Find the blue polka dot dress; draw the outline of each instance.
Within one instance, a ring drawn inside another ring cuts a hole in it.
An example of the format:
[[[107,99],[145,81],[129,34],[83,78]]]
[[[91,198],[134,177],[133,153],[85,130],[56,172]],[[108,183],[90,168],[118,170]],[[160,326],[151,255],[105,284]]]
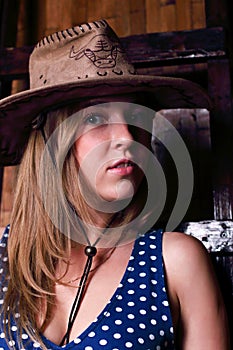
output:
[[[172,322],[165,282],[163,261],[162,256],[162,242],[163,232],[160,230],[153,230],[142,236],[135,241],[133,250],[125,272],[120,284],[113,295],[111,299],[99,315],[87,329],[75,339],[63,347],[64,349],[97,350],[175,350]],[[17,349],[22,349],[16,345],[19,336],[24,344],[23,349],[41,349],[40,344],[29,340],[26,333],[19,335],[17,328],[17,323],[12,323],[11,327],[13,338],[9,344],[6,343],[2,323],[0,331],[0,350],[5,349],[12,349],[12,344]],[[3,236],[0,246],[0,273],[4,274],[5,249],[7,242],[9,227],[7,227]],[[42,340],[48,349],[59,349],[61,348],[47,339],[42,334]],[[6,286],[1,285],[3,298],[0,302],[3,303]],[[20,315],[16,313],[15,318],[16,322]]]

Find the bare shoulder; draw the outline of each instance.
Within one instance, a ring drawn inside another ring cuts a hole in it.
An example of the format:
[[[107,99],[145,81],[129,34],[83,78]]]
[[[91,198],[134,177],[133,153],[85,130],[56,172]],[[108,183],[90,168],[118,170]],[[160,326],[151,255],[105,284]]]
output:
[[[193,263],[199,263],[204,260],[209,259],[209,255],[204,246],[199,240],[193,237],[180,232],[165,232],[163,242],[163,253],[164,257],[167,261],[172,263],[175,260],[177,264],[182,264],[189,261],[189,266]]]
[[[169,232],[164,234],[163,245],[163,256],[169,295],[172,302],[173,310],[180,315],[175,319],[179,320],[181,327],[178,331],[177,339],[180,344],[179,348],[200,349],[216,349],[223,350],[230,349],[229,342],[228,327],[226,313],[223,300],[209,254],[202,243],[195,238],[179,232]]]
[[[183,233],[175,232],[168,232],[164,234],[163,245],[163,254],[165,266],[166,270],[174,284],[175,288],[179,289],[184,287],[185,283],[187,283],[187,287],[190,287],[192,279],[193,284],[197,279],[202,277],[206,279],[212,278],[213,284],[216,284],[215,278],[215,274],[209,254],[203,244],[197,239],[191,236],[187,235]]]

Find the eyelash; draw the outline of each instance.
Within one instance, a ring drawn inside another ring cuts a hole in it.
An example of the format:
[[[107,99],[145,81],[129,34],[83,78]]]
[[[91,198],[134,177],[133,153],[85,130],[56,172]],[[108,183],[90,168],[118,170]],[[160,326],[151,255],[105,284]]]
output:
[[[97,125],[106,124],[102,121],[105,121],[106,123],[105,117],[103,115],[96,113],[91,113],[85,117],[84,122],[86,124],[93,125]],[[101,120],[101,122],[94,123],[92,122],[91,121],[92,118],[100,118]]]

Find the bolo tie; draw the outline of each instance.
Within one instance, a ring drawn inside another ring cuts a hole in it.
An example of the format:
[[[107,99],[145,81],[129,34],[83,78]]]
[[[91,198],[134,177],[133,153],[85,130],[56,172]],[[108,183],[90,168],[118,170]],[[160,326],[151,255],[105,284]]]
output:
[[[89,245],[85,247],[84,252],[87,257],[86,263],[83,272],[77,291],[76,296],[72,305],[68,321],[67,329],[66,332],[59,345],[60,347],[69,343],[70,339],[70,335],[72,328],[77,316],[79,309],[81,305],[83,295],[84,295],[86,283],[90,272],[93,260],[93,258],[97,253],[96,245],[100,241],[101,237],[99,237],[93,245]],[[104,235],[113,222],[119,214],[117,212],[112,218],[102,233]],[[91,244],[90,243],[83,226],[82,226],[80,221],[79,220],[79,225],[81,228],[83,233],[89,244]],[[71,208],[74,210],[73,206],[71,204]]]
[[[82,299],[85,291],[86,283],[90,273],[94,256],[97,254],[97,250],[96,245],[100,241],[101,237],[98,238],[92,246],[90,242],[83,226],[78,219],[79,226],[88,243],[84,250],[84,252],[87,257],[86,263],[82,274],[75,298],[72,305],[68,320],[67,328],[66,332],[61,341],[59,345],[60,347],[65,345],[69,343],[70,339],[70,335],[79,310],[81,305]],[[46,117],[47,117],[46,113],[42,113],[38,116],[35,126],[34,124],[34,129],[40,130],[43,139],[45,144],[47,144],[47,138],[45,134],[44,126],[46,121]],[[119,215],[119,213],[115,213],[109,223],[103,231],[101,235],[104,235],[109,227],[111,226],[113,222]],[[50,147],[48,147],[49,153],[54,166],[56,166]],[[76,211],[72,204],[68,202],[69,205],[74,212],[77,218],[79,219],[79,216]]]

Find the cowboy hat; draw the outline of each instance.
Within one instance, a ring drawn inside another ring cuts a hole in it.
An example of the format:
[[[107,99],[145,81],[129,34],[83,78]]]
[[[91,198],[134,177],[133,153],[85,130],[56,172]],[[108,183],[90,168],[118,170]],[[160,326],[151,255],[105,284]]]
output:
[[[55,106],[98,96],[115,95],[138,92],[150,93],[153,97],[153,107],[157,110],[164,108],[210,108],[211,104],[209,97],[197,84],[183,79],[157,76],[151,76],[137,74],[134,68],[128,61],[119,39],[105,20],[101,20],[81,25],[49,35],[38,43],[31,54],[29,63],[30,89],[5,98],[0,101],[0,165],[11,165],[19,163],[35,121],[39,114]]]

